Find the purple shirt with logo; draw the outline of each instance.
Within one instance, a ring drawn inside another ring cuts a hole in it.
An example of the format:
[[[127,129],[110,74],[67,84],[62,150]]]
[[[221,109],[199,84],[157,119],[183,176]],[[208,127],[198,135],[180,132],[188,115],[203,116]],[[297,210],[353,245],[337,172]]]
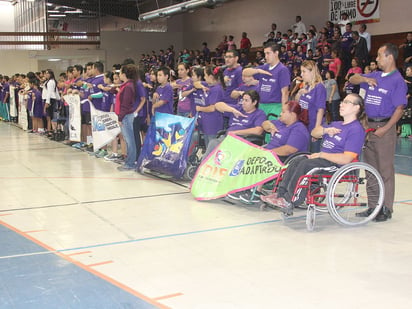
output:
[[[308,110],[308,118],[309,122],[308,127],[310,133],[316,124],[316,119],[317,113],[319,109],[326,109],[326,87],[321,83],[317,83],[314,88],[307,93],[301,95],[299,99],[299,104],[303,110]]]
[[[341,130],[341,132],[332,136],[328,134],[323,135],[323,140],[321,148],[321,151],[327,153],[335,153],[352,152],[360,155],[364,143],[365,135],[365,130],[357,119],[351,122],[343,125],[343,121],[332,122],[324,128],[333,127]]]
[[[377,86],[371,86],[366,83],[362,83],[360,92],[361,94],[366,91],[364,98],[365,106],[365,111],[368,117],[373,118],[380,118],[391,117],[397,107],[402,105],[406,107],[407,101],[406,96],[407,90],[407,86],[398,70],[383,77],[381,71],[361,75],[369,78],[373,78],[377,81]]]
[[[290,77],[290,73],[287,67],[285,67],[282,63],[278,63],[275,67],[270,70],[269,68],[269,64],[265,64],[257,68],[271,72],[272,76],[264,74],[258,74],[254,77],[260,81],[259,93],[260,97],[260,104],[271,103],[282,103],[282,94],[281,89],[290,85],[291,78]]]
[[[165,101],[166,103],[159,107],[155,109],[155,112],[159,112],[164,113],[173,114],[173,102],[174,104],[173,97],[173,91],[172,86],[168,83],[164,86],[160,86],[156,89],[156,93],[160,94],[159,95],[159,100]]]
[[[198,121],[199,127],[202,132],[207,135],[212,135],[217,134],[218,131],[223,129],[223,117],[221,113],[217,111],[208,113],[206,112],[199,112],[199,116]],[[209,86],[209,91],[205,93],[205,106],[215,105],[215,103],[223,101],[223,95],[224,95],[222,86],[219,84]]]
[[[233,107],[235,108],[241,112],[243,114],[248,116],[246,117],[235,117],[231,112],[231,115],[229,123],[229,127],[226,131],[231,131],[247,129],[252,128],[259,126],[261,126],[264,121],[266,120],[266,116],[264,112],[262,110],[258,109],[250,113],[246,113],[243,109],[242,107],[237,105],[237,106]]]
[[[278,130],[271,138],[270,142],[264,147],[268,149],[272,149],[286,145],[296,148],[298,152],[308,151],[309,139],[309,133],[306,127],[302,122],[298,121],[288,126],[279,120],[272,120],[271,122],[275,125]]]
[[[189,89],[189,88],[192,84],[192,82],[191,78],[188,78],[188,79],[184,81],[181,79],[176,80],[176,84],[180,85],[182,87],[177,89],[178,97],[179,98],[178,103],[178,112],[184,113],[192,111],[191,110],[191,101],[189,97],[184,97],[182,96],[182,92],[183,92]]]
[[[238,103],[236,99],[231,98],[231,92],[239,86],[242,82],[242,66],[238,66],[235,68],[226,68],[223,73],[224,77],[228,77],[226,78],[225,79],[225,84],[226,88],[224,92],[224,99],[223,101],[227,104],[231,105],[235,105]]]

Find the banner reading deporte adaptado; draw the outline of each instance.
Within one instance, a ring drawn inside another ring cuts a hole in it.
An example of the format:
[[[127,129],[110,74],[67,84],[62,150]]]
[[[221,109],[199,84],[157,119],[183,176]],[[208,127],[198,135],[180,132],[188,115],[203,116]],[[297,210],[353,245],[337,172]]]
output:
[[[238,136],[230,134],[210,154],[202,163],[199,167],[191,184],[191,194],[198,200],[208,200],[223,197],[229,193],[241,191],[269,181],[277,177],[280,171],[284,166],[275,154],[268,150],[247,141]]]

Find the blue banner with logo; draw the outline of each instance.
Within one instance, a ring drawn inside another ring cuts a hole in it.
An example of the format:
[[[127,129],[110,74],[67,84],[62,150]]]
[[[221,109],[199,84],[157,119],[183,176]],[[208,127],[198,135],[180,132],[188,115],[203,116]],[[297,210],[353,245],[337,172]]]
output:
[[[187,165],[187,159],[192,135],[195,125],[195,118],[188,118],[175,115],[156,112],[151,121],[138,161],[138,168],[141,172],[144,168],[177,178],[182,177]]]

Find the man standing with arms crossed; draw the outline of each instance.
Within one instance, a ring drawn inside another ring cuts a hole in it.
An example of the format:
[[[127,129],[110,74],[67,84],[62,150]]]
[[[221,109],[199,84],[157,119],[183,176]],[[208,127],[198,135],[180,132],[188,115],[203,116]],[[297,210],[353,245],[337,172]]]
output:
[[[392,217],[395,188],[394,163],[394,159],[396,142],[396,123],[402,116],[404,107],[407,103],[406,96],[407,88],[402,76],[396,66],[396,62],[398,55],[398,48],[394,45],[390,43],[386,43],[379,48],[376,60],[377,60],[378,66],[382,71],[378,71],[363,75],[356,74],[349,79],[349,82],[361,86],[360,95],[364,97],[365,103],[365,111],[367,115],[370,128],[376,129],[376,131],[370,134],[369,139],[364,151],[364,156],[365,162],[376,168],[381,175],[385,184],[384,206],[375,219],[378,222],[386,221]],[[368,216],[373,210],[375,201],[369,200],[369,209],[356,215],[361,217]],[[379,195],[368,188],[368,196],[377,196]]]

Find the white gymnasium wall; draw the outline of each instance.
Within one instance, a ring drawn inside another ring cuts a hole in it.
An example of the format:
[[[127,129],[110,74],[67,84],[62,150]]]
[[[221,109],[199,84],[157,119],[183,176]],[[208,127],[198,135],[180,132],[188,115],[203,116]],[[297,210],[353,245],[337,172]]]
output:
[[[0,26],[1,32],[11,32],[15,31],[14,22],[14,8],[10,3],[0,2]]]
[[[329,0],[291,0],[287,1],[273,0],[236,0],[226,3],[220,7],[213,9],[203,8],[192,13],[184,15],[184,36],[183,40],[185,47],[192,49],[200,49],[203,41],[208,42],[209,48],[214,49],[221,40],[223,35],[234,35],[236,44],[239,46],[242,31],[247,32],[253,46],[261,46],[264,39],[263,35],[270,30],[270,26],[272,22],[276,23],[279,31],[285,32],[295,21],[295,16],[300,14],[307,27],[312,23],[319,29],[324,26],[328,18]],[[368,25],[368,31],[373,35],[412,31],[412,19],[410,11],[411,0],[394,0],[390,1],[380,1],[380,22]],[[173,22],[173,18],[169,18],[169,23]],[[358,30],[358,26],[354,26],[354,30]]]
[[[279,30],[283,31],[289,28],[294,21],[296,15],[301,15],[306,25],[313,24],[319,28],[323,26],[328,16],[328,0],[291,0],[287,1],[271,0],[233,0],[218,8],[212,9],[202,8],[191,14],[173,16],[167,20],[169,31],[156,33],[148,32],[102,31],[101,36],[101,50],[69,51],[61,51],[66,59],[56,66],[63,68],[66,64],[89,59],[99,59],[105,61],[106,68],[128,57],[138,60],[141,53],[149,53],[153,50],[165,49],[172,43],[177,51],[186,47],[192,49],[200,49],[203,41],[207,41],[211,50],[217,46],[223,34],[233,34],[238,45],[242,31],[246,31],[254,46],[261,46],[264,39],[263,34],[267,32],[272,22],[276,22]],[[380,9],[381,19],[379,23],[368,24],[368,31],[373,35],[412,31],[412,24],[410,14],[410,0],[380,1]],[[11,74],[18,72],[36,71],[48,64],[43,61],[48,55],[55,57],[60,51],[52,50],[53,51],[43,51],[41,59],[33,56],[34,52],[22,51],[0,51],[1,58],[0,73]],[[0,2],[0,31],[14,31],[14,14],[12,7]],[[106,21],[104,29],[109,30],[111,24]]]

